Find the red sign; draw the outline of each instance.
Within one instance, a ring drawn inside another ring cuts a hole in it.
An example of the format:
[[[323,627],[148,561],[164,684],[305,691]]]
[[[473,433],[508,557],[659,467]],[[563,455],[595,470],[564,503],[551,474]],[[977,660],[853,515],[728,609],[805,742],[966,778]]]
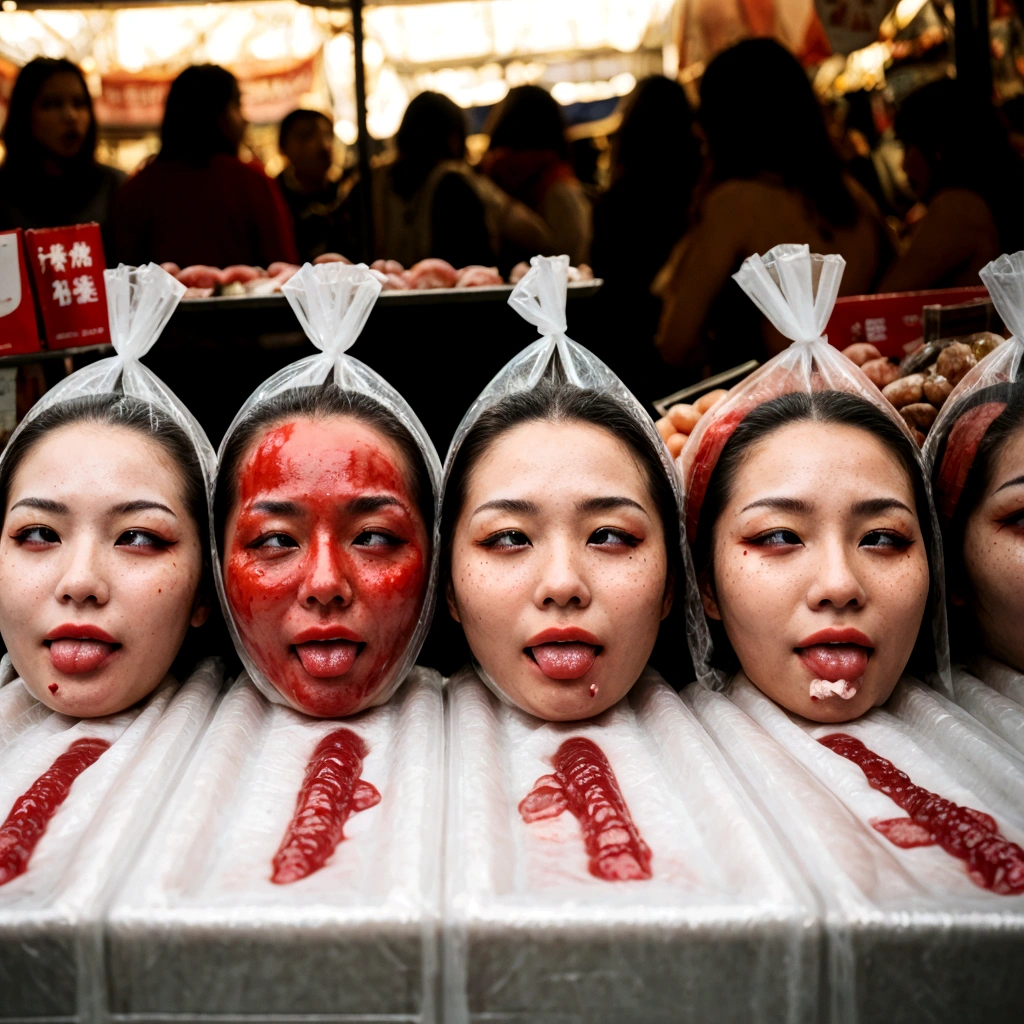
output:
[[[103,274],[105,263],[99,225],[91,223],[82,225],[25,231],[26,249],[42,314],[48,348],[55,349],[109,343],[108,313]]]
[[[900,359],[908,353],[904,346],[922,338],[922,310],[925,305],[954,305],[988,297],[987,289],[980,286],[936,290],[842,297],[838,299],[825,332],[830,343],[840,349],[856,342],[872,343],[885,356]]]
[[[22,243],[22,233],[20,229],[0,233],[0,354],[12,354],[39,351],[41,347],[35,308]]]

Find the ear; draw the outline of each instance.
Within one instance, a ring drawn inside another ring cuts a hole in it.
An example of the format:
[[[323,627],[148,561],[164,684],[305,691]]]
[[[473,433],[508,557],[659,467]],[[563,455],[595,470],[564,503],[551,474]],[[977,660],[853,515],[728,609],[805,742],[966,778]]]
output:
[[[450,576],[446,583],[446,601],[449,612],[453,619],[461,624],[459,613],[452,582]]]
[[[722,617],[714,590],[712,575],[706,571],[699,574],[698,584],[705,613],[710,619],[721,621]]]
[[[208,619],[211,609],[210,600],[204,589],[200,589],[195,598],[191,612],[190,620],[190,626],[195,627],[199,627],[205,624]]]
[[[670,568],[667,575],[665,590],[663,598],[661,620],[664,621],[670,613],[673,606],[675,593],[676,575],[674,568]]]

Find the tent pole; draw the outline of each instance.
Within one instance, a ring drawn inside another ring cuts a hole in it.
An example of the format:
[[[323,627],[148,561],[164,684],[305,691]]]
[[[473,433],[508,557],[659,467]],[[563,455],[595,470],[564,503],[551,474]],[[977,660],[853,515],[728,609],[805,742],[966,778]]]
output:
[[[364,0],[350,0],[354,48],[354,69],[358,158],[361,200],[360,211],[362,252],[360,257],[367,263],[373,259],[375,250],[372,182],[370,157],[371,142],[367,127],[365,66],[363,56],[364,33],[363,18]]]
[[[954,0],[955,34],[955,53],[957,77],[967,92],[987,105],[992,102],[992,81],[988,13],[988,0]]]

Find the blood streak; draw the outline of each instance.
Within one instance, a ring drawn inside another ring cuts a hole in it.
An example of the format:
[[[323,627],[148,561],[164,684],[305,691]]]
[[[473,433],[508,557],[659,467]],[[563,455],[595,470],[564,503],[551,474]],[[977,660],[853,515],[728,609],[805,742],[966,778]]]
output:
[[[819,741],[830,749],[860,766],[872,787],[888,795],[910,817],[871,821],[872,826],[900,848],[938,845],[949,854],[966,862],[968,875],[975,884],[999,894],[1010,895],[1024,893],[1024,849],[1002,836],[994,819],[989,815],[971,808],[958,805],[913,783],[907,775],[852,736],[839,733],[824,737]]]
[[[589,859],[588,867],[591,875],[609,881],[651,878],[651,853],[634,824],[608,759],[596,744],[582,736],[565,740],[554,756],[555,772],[538,779],[529,795],[519,805],[519,812],[526,823],[546,818],[556,817],[568,808],[579,821]]]
[[[48,689],[51,694],[58,692],[59,687],[57,683],[52,683],[48,685]]]
[[[298,795],[295,812],[273,861],[272,882],[285,885],[301,879],[322,868],[344,837],[344,824],[351,815],[376,805],[382,799],[376,788],[359,777],[368,749],[364,741],[348,728],[341,728],[326,735],[316,747],[307,766],[303,783]]]
[[[0,827],[0,885],[7,883],[27,870],[29,861],[35,848],[60,805],[64,802],[76,778],[96,761],[110,746],[110,742],[97,738],[83,738],[72,743],[15,803],[7,818]]]

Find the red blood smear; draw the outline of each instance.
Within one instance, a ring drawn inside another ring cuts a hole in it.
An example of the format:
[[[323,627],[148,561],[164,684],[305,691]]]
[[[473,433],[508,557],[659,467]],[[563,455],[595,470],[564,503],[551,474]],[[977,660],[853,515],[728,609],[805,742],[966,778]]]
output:
[[[277,884],[287,884],[301,879],[322,868],[344,836],[343,829],[346,820],[353,814],[377,804],[381,798],[375,787],[359,778],[364,758],[368,752],[365,742],[352,730],[341,728],[325,736],[316,747],[307,766],[304,781],[298,796],[295,812],[280,846],[273,859],[272,881]]]
[[[687,535],[691,543],[695,541],[701,508],[710,480],[722,451],[735,430],[748,413],[750,409],[736,409],[723,415],[709,426],[701,438],[700,446],[691,468],[687,493]]]
[[[1007,403],[991,402],[970,409],[959,418],[950,431],[936,484],[938,513],[946,523],[952,519],[981,441],[996,418],[1002,414]]]
[[[57,693],[59,688],[57,683],[52,683],[48,685],[48,690],[53,694]]]
[[[651,852],[636,828],[607,757],[595,743],[583,737],[573,737],[559,747],[554,759],[555,774],[540,777],[531,792],[519,805],[520,814],[527,823],[544,818],[557,816],[567,807],[579,821],[589,859],[588,867],[591,875],[609,881],[651,878]]]
[[[34,782],[26,793],[19,797],[0,829],[0,886],[26,871],[31,856],[54,814],[66,798],[75,779],[86,769],[91,766],[110,745],[108,741],[96,738],[84,738],[76,741]]]
[[[994,819],[989,815],[968,807],[962,807],[915,784],[889,761],[876,754],[855,737],[839,733],[821,738],[821,744],[861,766],[871,787],[886,794],[910,816],[906,818],[871,822],[874,827],[896,845],[906,848],[925,845],[925,832],[930,836],[930,844],[937,844],[950,855],[965,861],[970,878],[978,885],[999,894],[1010,895],[1024,893],[1024,849],[1002,836]]]

